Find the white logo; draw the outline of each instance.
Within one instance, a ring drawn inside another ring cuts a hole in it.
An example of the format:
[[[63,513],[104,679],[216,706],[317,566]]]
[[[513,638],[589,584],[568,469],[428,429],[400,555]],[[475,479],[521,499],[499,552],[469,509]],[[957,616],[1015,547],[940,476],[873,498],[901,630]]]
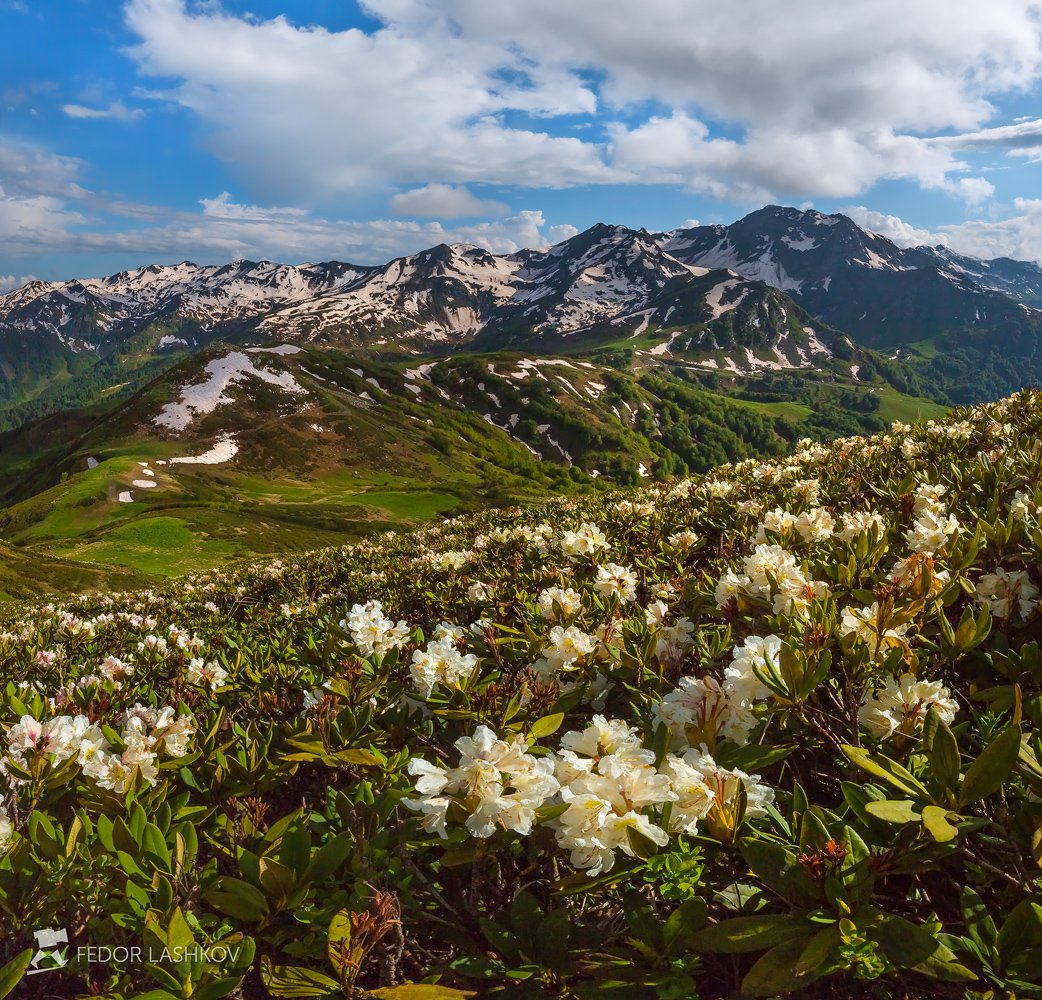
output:
[[[67,964],[68,960],[64,953],[55,946],[68,943],[69,939],[66,929],[46,929],[34,931],[34,936],[37,943],[37,950],[30,963],[30,967],[26,972],[27,976],[45,972],[54,971],[63,967]]]

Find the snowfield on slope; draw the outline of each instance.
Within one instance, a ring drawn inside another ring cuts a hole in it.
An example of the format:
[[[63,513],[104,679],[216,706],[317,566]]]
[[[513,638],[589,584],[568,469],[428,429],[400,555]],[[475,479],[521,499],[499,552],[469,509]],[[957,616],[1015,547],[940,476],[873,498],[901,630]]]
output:
[[[233,385],[241,383],[247,378],[256,378],[268,384],[274,385],[289,393],[302,394],[306,391],[288,372],[277,373],[264,368],[255,367],[253,360],[244,353],[236,351],[208,363],[205,368],[206,379],[202,382],[182,387],[180,401],[165,404],[154,420],[156,425],[176,431],[184,431],[196,417],[211,413],[220,405],[234,401],[224,393]]]

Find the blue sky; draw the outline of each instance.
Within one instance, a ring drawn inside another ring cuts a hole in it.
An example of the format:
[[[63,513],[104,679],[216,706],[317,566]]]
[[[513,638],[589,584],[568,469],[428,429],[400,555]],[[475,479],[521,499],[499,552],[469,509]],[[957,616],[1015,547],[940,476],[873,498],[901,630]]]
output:
[[[599,221],[664,230],[690,221],[726,223],[770,201],[843,212],[902,243],[944,242],[968,253],[1042,259],[1042,2],[955,0],[857,0],[827,7],[814,0],[747,0],[736,10],[702,0],[428,0],[223,0],[48,0],[0,0],[0,292],[27,279],[97,275],[157,261],[223,262],[237,257],[374,262],[444,241],[476,242],[499,252],[554,242]]]

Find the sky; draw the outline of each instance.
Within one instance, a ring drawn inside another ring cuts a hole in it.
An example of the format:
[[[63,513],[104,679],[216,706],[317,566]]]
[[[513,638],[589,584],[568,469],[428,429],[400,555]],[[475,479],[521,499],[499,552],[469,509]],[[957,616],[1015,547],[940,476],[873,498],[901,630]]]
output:
[[[1042,0],[847,0],[842,5],[812,0],[524,0],[0,0],[0,293],[30,280],[97,276],[152,263],[221,263],[237,259],[383,261],[442,242],[470,242],[501,252],[555,243],[599,221],[657,230],[733,221],[768,202],[840,212],[903,245],[942,243],[975,256],[1042,260]]]

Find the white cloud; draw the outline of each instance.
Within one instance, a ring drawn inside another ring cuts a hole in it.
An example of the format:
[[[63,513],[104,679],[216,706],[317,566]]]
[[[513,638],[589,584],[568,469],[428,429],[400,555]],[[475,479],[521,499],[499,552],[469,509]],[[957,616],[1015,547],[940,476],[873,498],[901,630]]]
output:
[[[0,294],[4,294],[18,288],[36,279],[35,275],[31,275],[16,276],[13,274],[6,275],[0,274]]]
[[[644,0],[638,17],[630,0],[529,0],[524,5],[478,0],[366,0],[364,7],[383,26],[372,32],[327,29],[233,15],[210,3],[189,8],[183,0],[128,0],[126,22],[141,40],[132,52],[142,72],[176,82],[164,95],[193,110],[209,126],[209,145],[267,200],[291,201],[297,191],[314,191],[317,199],[399,186],[489,183],[555,188],[594,183],[667,183],[734,200],[855,196],[882,179],[903,178],[980,203],[985,187],[959,184],[960,150],[1009,150],[1037,145],[1040,126],[1030,121],[988,129],[997,95],[1032,87],[1042,74],[1042,0],[851,0],[823,16],[819,0],[745,0],[740,16],[715,0]],[[551,120],[564,115],[597,115],[604,133],[586,129],[584,139],[554,135]],[[628,115],[647,104],[667,109],[634,124]],[[707,122],[727,125],[724,139]]]
[[[532,185],[556,187],[609,176],[596,148],[581,141],[503,125],[500,114],[524,106],[541,115],[590,111],[594,104],[590,91],[570,73],[552,72],[533,90],[497,78],[497,72],[521,61],[516,56],[505,59],[500,47],[469,44],[458,38],[445,18],[433,11],[423,31],[411,34],[392,26],[370,34],[354,29],[336,32],[292,26],[285,18],[263,21],[235,17],[212,6],[189,10],[181,0],[132,0],[125,7],[128,26],[142,39],[131,52],[144,73],[180,81],[166,96],[197,113],[210,126],[209,148],[239,170],[266,199],[290,200],[306,189],[319,198],[377,190],[392,184],[514,182],[524,174]]]
[[[1004,217],[968,220],[958,223],[940,225],[933,231],[914,226],[896,216],[879,213],[860,206],[843,209],[844,213],[860,225],[890,239],[900,246],[945,245],[959,252],[984,259],[991,259],[1002,256],[1042,263],[1042,199],[1017,198],[1009,207]]]
[[[438,183],[431,184],[394,195],[390,201],[391,210],[399,215],[446,219],[503,216],[509,213],[508,206],[499,201],[479,199],[465,187]]]
[[[144,117],[145,111],[140,108],[129,108],[122,101],[117,100],[100,109],[77,104],[64,104],[61,109],[67,116],[78,119],[109,119],[126,123],[132,122]]]
[[[577,233],[571,225],[548,226],[541,210],[525,210],[504,218],[444,225],[440,222],[401,219],[349,220],[323,217],[300,207],[240,203],[227,192],[199,200],[199,212],[178,211],[162,207],[110,200],[82,187],[77,181],[84,164],[77,160],[0,139],[0,249],[7,261],[45,252],[124,253],[144,259],[193,257],[221,262],[237,257],[266,257],[287,262],[321,259],[353,260],[360,263],[381,263],[393,257],[413,253],[439,243],[472,243],[499,253],[544,246]],[[459,204],[471,195],[465,190],[450,195]],[[473,199],[479,205],[495,204]]]
[[[895,215],[881,213],[862,206],[852,206],[844,209],[843,213],[864,229],[885,237],[899,246],[907,247],[938,244],[947,242],[936,233],[911,225]]]

